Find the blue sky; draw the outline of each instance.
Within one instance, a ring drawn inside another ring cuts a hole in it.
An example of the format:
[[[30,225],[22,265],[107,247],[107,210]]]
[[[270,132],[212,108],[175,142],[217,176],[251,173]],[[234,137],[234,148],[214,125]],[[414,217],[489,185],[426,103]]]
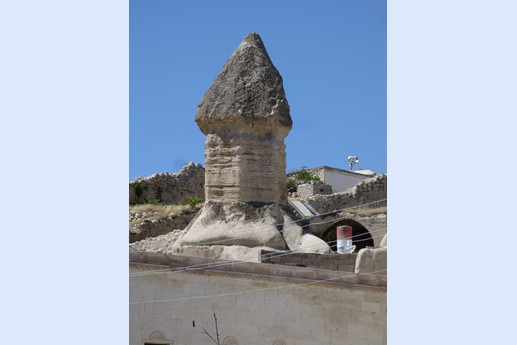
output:
[[[273,62],[283,78],[287,99],[290,105],[293,127],[286,140],[287,170],[292,171],[303,166],[314,167],[324,165],[348,169],[347,156],[357,154],[361,162],[354,168],[370,169],[380,173],[387,173],[386,139],[386,1],[254,1],[185,1],[131,0],[129,24],[130,61],[129,180],[161,172],[176,172],[188,161],[204,163],[204,137],[194,121],[197,105],[229,57],[247,33],[256,32],[261,36]]]

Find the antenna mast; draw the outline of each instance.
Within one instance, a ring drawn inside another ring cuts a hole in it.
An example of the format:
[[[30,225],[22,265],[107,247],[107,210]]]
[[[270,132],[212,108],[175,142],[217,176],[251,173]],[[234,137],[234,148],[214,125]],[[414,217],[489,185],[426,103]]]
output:
[[[357,155],[352,155],[354,156],[348,156],[348,160],[350,168],[350,170],[353,170],[353,165],[354,165],[358,164],[359,160]]]

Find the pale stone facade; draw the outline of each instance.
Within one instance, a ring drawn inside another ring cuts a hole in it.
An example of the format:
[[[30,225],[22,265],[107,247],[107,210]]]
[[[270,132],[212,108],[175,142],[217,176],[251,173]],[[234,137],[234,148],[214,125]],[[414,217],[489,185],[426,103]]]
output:
[[[130,290],[130,345],[141,345],[154,334],[163,335],[161,339],[175,345],[208,345],[214,342],[203,332],[203,328],[216,337],[213,313],[217,315],[220,343],[241,344],[285,344],[312,345],[316,344],[353,345],[361,344],[386,345],[386,279],[378,276],[325,271],[308,268],[263,264],[242,263],[189,272],[165,272],[146,275],[137,275],[149,268],[137,262],[171,264],[162,254],[155,254],[154,258],[146,260],[135,256],[131,265]],[[201,264],[200,258],[176,258],[185,265]],[[339,278],[346,274],[347,278]]]

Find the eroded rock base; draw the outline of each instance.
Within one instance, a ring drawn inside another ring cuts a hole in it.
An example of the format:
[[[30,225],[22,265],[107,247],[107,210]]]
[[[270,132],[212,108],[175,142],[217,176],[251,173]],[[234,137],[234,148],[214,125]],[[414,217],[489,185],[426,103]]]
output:
[[[185,246],[222,245],[239,245],[249,247],[256,247],[265,246],[281,250],[286,248],[286,244],[279,230],[279,208],[274,204],[232,201],[207,201],[199,215],[195,218],[187,228],[187,232],[181,241],[181,245]]]

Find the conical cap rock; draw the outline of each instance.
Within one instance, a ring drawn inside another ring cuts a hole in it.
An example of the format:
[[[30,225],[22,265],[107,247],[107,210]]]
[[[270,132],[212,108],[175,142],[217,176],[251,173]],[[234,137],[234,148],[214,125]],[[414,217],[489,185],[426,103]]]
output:
[[[195,120],[202,131],[206,134],[207,125],[211,122],[225,119],[241,117],[254,121],[263,118],[276,118],[279,124],[291,128],[292,124],[289,105],[286,98],[282,78],[272,62],[259,35],[255,33],[249,33],[230,57],[198,105]]]

